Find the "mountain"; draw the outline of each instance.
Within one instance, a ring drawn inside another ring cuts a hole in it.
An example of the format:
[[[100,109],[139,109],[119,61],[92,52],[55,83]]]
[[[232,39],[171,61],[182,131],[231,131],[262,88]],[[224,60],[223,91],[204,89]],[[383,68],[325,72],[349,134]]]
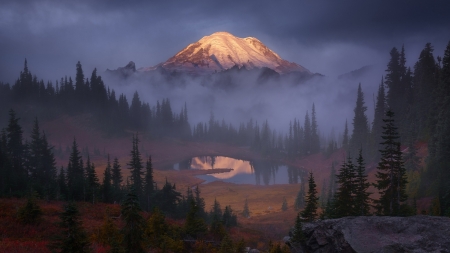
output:
[[[270,68],[280,74],[285,74],[295,72],[312,75],[310,71],[304,67],[295,63],[284,60],[260,41],[253,37],[239,38],[227,32],[217,32],[204,37],[198,41],[189,45],[169,59],[165,62],[153,67],[142,68],[138,70],[145,72],[161,68],[171,71],[177,71],[198,74],[207,74],[224,71],[232,68],[235,66],[249,70],[252,69]]]
[[[356,79],[361,77],[368,73],[370,71],[374,69],[374,66],[372,65],[367,65],[355,70],[345,73],[338,76],[338,79]]]

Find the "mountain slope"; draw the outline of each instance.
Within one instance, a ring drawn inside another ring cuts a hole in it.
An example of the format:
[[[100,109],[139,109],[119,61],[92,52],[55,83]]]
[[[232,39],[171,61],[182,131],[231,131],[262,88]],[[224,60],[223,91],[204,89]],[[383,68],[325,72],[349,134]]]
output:
[[[235,66],[247,69],[262,68],[264,67],[272,69],[281,74],[295,72],[299,72],[307,74],[312,74],[309,70],[295,63],[284,60],[257,39],[253,37],[239,38],[227,32],[217,32],[204,37],[197,42],[191,44],[163,63],[157,66],[171,71],[175,70],[178,71],[203,74],[218,72],[229,69]],[[141,68],[140,71],[150,71],[155,69],[155,67]]]

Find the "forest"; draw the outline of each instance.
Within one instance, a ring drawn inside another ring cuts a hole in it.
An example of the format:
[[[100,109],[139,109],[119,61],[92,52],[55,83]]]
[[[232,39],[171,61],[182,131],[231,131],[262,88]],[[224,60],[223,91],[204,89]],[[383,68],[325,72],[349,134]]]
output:
[[[450,68],[450,41],[442,57],[435,57],[431,43],[426,44],[413,67],[407,66],[404,46],[399,50],[394,47],[390,52],[390,59],[380,81],[374,109],[373,121],[369,123],[364,93],[360,84],[356,95],[353,120],[345,124],[341,140],[333,139],[325,140],[320,134],[315,104],[305,114],[303,124],[297,119],[292,119],[285,129],[272,129],[269,125],[270,119],[259,123],[250,118],[237,126],[217,119],[212,111],[209,122],[189,123],[187,103],[175,113],[168,98],[161,101],[144,101],[136,91],[129,102],[124,94],[117,94],[105,84],[95,68],[89,78],[85,77],[81,63],[77,62],[75,78],[65,77],[54,83],[41,80],[29,70],[26,60],[17,80],[13,85],[0,83],[0,121],[3,125],[0,138],[0,195],[2,199],[27,199],[17,212],[16,219],[26,226],[39,226],[43,212],[38,203],[61,201],[64,205],[58,230],[66,237],[53,238],[44,248],[60,252],[91,252],[95,243],[109,252],[147,252],[151,249],[160,252],[244,252],[245,241],[233,241],[230,237],[240,220],[250,216],[248,205],[239,216],[228,204],[223,210],[217,200],[208,212],[198,186],[188,187],[184,194],[177,190],[176,184],[168,181],[159,186],[155,183],[151,154],[144,159],[139,149],[140,137],[144,136],[152,141],[174,139],[189,142],[219,143],[239,147],[244,147],[266,159],[290,161],[322,153],[326,158],[341,149],[346,154],[342,163],[332,165],[329,182],[318,191],[313,167],[306,182],[302,181],[295,203],[297,219],[292,221],[292,237],[294,242],[302,243],[302,223],[319,219],[372,215],[391,216],[408,216],[420,213],[441,216],[450,216]],[[126,161],[107,155],[107,166],[100,178],[89,155],[83,156],[75,136],[64,167],[57,168],[55,158],[63,153],[47,141],[47,133],[40,128],[40,122],[57,119],[65,115],[73,115],[91,114],[95,120],[95,127],[101,130],[107,138],[131,137],[132,148]],[[84,203],[120,205],[120,219],[114,219],[109,215],[95,233],[88,236],[81,222],[78,206]],[[20,122],[21,114],[33,115],[31,135],[26,136]],[[433,197],[428,210],[417,210],[416,199]],[[289,252],[286,246],[271,243],[266,249],[270,252]],[[420,158],[417,151],[419,143],[426,143],[429,152],[424,160]],[[375,181],[369,182],[366,163],[376,167]],[[1,231],[3,237],[8,237],[8,231]],[[130,176],[125,177],[123,172],[125,168]]]

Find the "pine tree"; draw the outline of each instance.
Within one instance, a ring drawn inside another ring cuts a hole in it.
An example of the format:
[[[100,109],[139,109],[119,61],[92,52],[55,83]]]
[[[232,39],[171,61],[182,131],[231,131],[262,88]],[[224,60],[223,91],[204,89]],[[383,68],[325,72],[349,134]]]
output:
[[[303,139],[304,147],[304,155],[312,154],[311,153],[311,143],[312,133],[310,120],[308,112],[307,112],[305,116],[304,129],[304,135]]]
[[[402,49],[402,56],[395,47],[390,51],[391,58],[388,64],[386,72],[385,84],[388,89],[386,98],[388,107],[398,115],[403,115],[406,101],[406,91],[403,86],[401,81],[405,71],[407,70],[402,65],[404,60],[404,49]]]
[[[335,195],[335,200],[334,205],[335,211],[335,215],[339,217],[343,217],[348,216],[355,215],[356,211],[354,208],[355,204],[356,172],[355,167],[350,156],[344,162],[339,171],[339,175],[336,175],[339,186]]]
[[[25,160],[25,146],[23,142],[23,131],[21,127],[18,122],[20,118],[16,118],[16,114],[13,110],[9,110],[9,121],[8,125],[6,129],[6,148],[10,163],[9,170],[7,169],[8,178],[6,181],[6,185],[5,187],[9,194],[18,194],[22,195],[26,190],[27,186],[28,172],[24,164]]]
[[[349,144],[350,150],[350,154],[353,153],[353,154],[357,153],[360,148],[367,151],[369,134],[368,121],[365,111],[367,110],[364,100],[364,95],[361,88],[361,84],[359,84],[358,88],[356,104],[354,111],[353,126],[353,130],[351,138]]]
[[[60,200],[64,200],[68,199],[69,192],[66,181],[66,176],[63,167],[61,167],[60,172],[58,176],[58,199]]]
[[[147,211],[151,210],[153,205],[152,202],[154,195],[155,187],[155,183],[153,179],[153,170],[151,156],[149,156],[149,157],[146,164],[145,183],[144,188],[144,192],[145,206]]]
[[[380,143],[382,142],[381,136],[382,134],[383,119],[385,115],[386,109],[386,101],[384,87],[384,82],[382,78],[378,91],[376,103],[374,114],[374,118],[372,124],[371,138],[372,142],[372,152],[371,157],[373,157],[375,161],[379,161],[379,151],[382,147]]]
[[[106,203],[111,203],[112,199],[112,193],[111,176],[112,178],[111,172],[112,167],[111,169],[110,157],[108,153],[107,165],[105,170],[104,173],[102,188],[103,192],[103,201]]]
[[[381,215],[386,215],[395,216],[402,215],[401,210],[403,203],[406,201],[407,197],[405,190],[407,182],[405,170],[403,162],[402,154],[400,150],[400,142],[398,142],[399,136],[397,129],[394,123],[394,114],[392,111],[388,110],[386,117],[383,121],[385,124],[382,138],[384,140],[382,144],[384,148],[380,150],[381,154],[381,160],[378,164],[376,176],[377,180],[376,181],[375,187],[379,190],[380,196],[379,200],[375,200],[377,213]]]
[[[75,252],[79,253],[90,252],[89,246],[90,246],[87,234],[83,228],[78,209],[75,203],[71,202],[64,207],[64,211],[59,218],[61,219],[60,226],[63,230],[62,232],[53,246],[54,248],[59,249],[59,252],[63,253]]]
[[[131,252],[136,253],[145,252],[144,245],[145,237],[144,239],[145,231],[145,220],[140,214],[141,209],[139,203],[139,201],[134,189],[133,190],[133,186],[131,190],[128,194],[123,204],[122,205],[121,214],[125,224],[122,230],[123,238],[123,246],[126,252]]]
[[[292,242],[297,243],[302,243],[305,241],[305,237],[302,228],[302,224],[300,214],[297,214],[295,223],[292,236],[291,239]]]
[[[203,199],[200,195],[200,190],[198,184],[195,189],[195,201],[196,205],[198,208],[198,213],[199,217],[203,218],[204,220],[206,217],[205,204],[204,197]]]
[[[413,110],[415,114],[415,117],[413,122],[420,136],[428,136],[433,126],[432,122],[435,116],[435,110],[432,110],[434,105],[434,93],[437,87],[437,71],[435,59],[433,55],[434,50],[430,43],[427,43],[422,51],[421,51],[418,62],[414,65],[414,78],[413,82],[414,92],[414,106]]]
[[[142,180],[143,173],[142,169],[143,169],[141,154],[140,154],[138,146],[139,144],[139,140],[137,134],[133,135],[132,148],[131,155],[130,153],[131,158],[128,164],[129,168],[131,172],[131,183],[134,188],[139,199],[142,199],[143,189],[143,178]]]
[[[316,219],[317,217],[318,200],[317,193],[316,184],[314,180],[313,174],[311,171],[310,174],[308,181],[308,194],[307,194],[305,199],[306,205],[305,209],[300,213],[302,217],[308,220],[308,221],[312,221]]]
[[[441,77],[438,94],[440,94],[437,104],[439,109],[438,110],[437,120],[433,139],[429,146],[434,146],[435,151],[430,147],[430,158],[428,162],[427,167],[431,169],[438,179],[435,181],[439,182],[438,194],[441,205],[441,213],[445,215],[449,216],[450,212],[450,186],[448,182],[450,181],[450,172],[448,169],[450,162],[450,148],[448,148],[448,143],[450,143],[450,41],[447,45],[442,62],[443,65],[440,76]]]
[[[86,180],[85,178],[86,186],[86,197],[94,204],[96,200],[97,202],[98,196],[99,180],[96,174],[95,168],[94,164],[90,162],[90,158],[88,154],[88,156],[85,170],[86,174]]]
[[[346,150],[348,150],[349,146],[349,142],[348,127],[347,121],[346,119],[345,126],[343,136],[343,140],[342,147]]]
[[[315,107],[314,102],[312,107],[311,122],[311,152],[314,153],[318,153],[320,150],[320,142],[318,130],[318,126],[317,124]]]
[[[196,205],[195,200],[191,199],[190,202],[190,209],[188,214],[186,218],[185,227],[185,233],[189,235],[196,239],[203,236],[206,232],[207,230],[206,225],[203,219],[199,216],[198,211],[199,207]]]
[[[230,207],[229,205],[225,207],[222,218],[222,222],[225,227],[230,227],[237,226],[237,216],[234,214],[232,208],[231,210],[231,205]]]
[[[75,139],[74,139],[68,165],[67,174],[67,188],[69,189],[68,196],[68,200],[84,200],[84,171],[82,159]]]
[[[118,202],[121,200],[122,196],[122,183],[123,181],[122,176],[121,167],[117,158],[118,157],[116,157],[113,162],[112,173],[112,186],[113,198],[114,202]]]
[[[355,214],[359,216],[364,216],[369,214],[370,208],[370,195],[367,191],[370,185],[367,180],[367,176],[365,172],[365,165],[364,160],[362,156],[362,150],[360,150],[356,165],[355,186],[355,200],[354,204],[355,208]]]

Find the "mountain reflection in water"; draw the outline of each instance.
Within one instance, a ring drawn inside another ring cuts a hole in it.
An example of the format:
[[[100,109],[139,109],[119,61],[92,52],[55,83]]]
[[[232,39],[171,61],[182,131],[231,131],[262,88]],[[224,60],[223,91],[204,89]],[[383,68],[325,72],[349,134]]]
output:
[[[242,184],[269,185],[278,184],[296,184],[306,180],[307,173],[305,171],[295,167],[283,165],[275,162],[262,160],[250,161],[242,160],[221,156],[201,156],[185,160],[173,166],[173,168],[177,170],[196,169],[200,170],[221,169],[232,169],[231,171],[197,176],[202,179],[207,183],[215,181],[221,181]]]

